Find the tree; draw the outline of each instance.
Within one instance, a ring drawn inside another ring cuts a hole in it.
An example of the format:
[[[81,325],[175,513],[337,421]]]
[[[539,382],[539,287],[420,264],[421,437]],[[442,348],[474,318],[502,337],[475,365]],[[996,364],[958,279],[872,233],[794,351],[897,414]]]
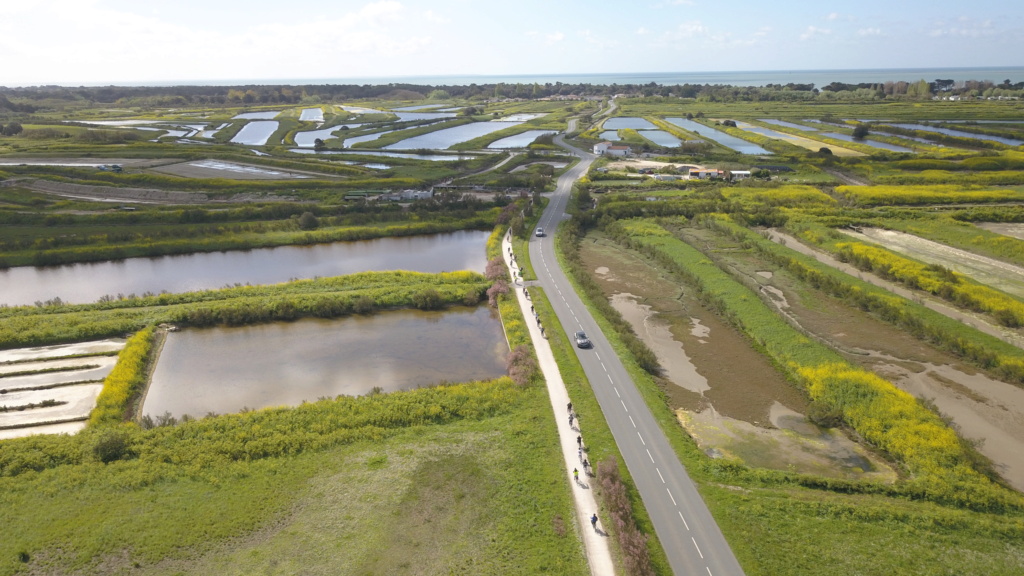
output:
[[[315,215],[307,211],[302,214],[298,219],[299,228],[303,230],[313,230],[319,227],[319,222]]]
[[[14,136],[21,133],[23,131],[23,127],[20,123],[12,121],[7,126],[2,128],[2,134],[5,136]]]
[[[441,89],[435,89],[428,94],[427,97],[428,100],[446,100],[451,98],[450,94],[446,91]]]
[[[314,142],[314,149],[317,151],[324,150],[326,147],[325,141],[319,138],[316,138]]]
[[[823,147],[819,149],[818,153],[824,156],[832,156],[833,152],[827,147]]]
[[[862,123],[854,127],[853,132],[853,138],[858,139],[864,139],[869,133],[869,125]]]

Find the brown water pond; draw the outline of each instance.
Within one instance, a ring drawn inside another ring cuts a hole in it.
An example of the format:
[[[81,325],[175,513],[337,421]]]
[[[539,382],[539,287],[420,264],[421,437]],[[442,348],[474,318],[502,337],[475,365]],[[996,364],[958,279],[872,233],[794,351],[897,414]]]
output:
[[[494,378],[505,374],[504,363],[508,348],[499,319],[493,310],[484,306],[433,312],[402,310],[331,320],[312,319],[250,326],[184,330],[167,335],[141,412],[155,417],[162,414],[202,416],[208,413],[232,413],[242,410],[287,405],[342,395],[364,395],[373,391],[387,392],[433,385],[444,381],[457,382]]]

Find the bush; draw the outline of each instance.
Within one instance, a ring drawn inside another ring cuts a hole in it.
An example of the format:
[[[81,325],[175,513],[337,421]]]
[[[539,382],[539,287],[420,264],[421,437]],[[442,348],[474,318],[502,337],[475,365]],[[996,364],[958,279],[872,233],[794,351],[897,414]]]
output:
[[[368,314],[374,311],[376,304],[373,298],[364,295],[356,298],[353,303],[353,312],[359,314]]]
[[[509,287],[506,281],[499,279],[486,291],[489,305],[496,308],[498,304],[498,298],[502,295],[509,293]]]
[[[313,230],[319,228],[319,221],[315,215],[308,211],[303,213],[302,213],[298,219],[298,225],[301,230]]]
[[[99,431],[95,436],[92,447],[93,454],[100,462],[107,463],[127,458],[131,456],[129,449],[128,435],[125,431],[115,428],[107,428]]]
[[[613,456],[598,463],[597,471],[600,482],[602,499],[611,517],[610,525],[614,527],[614,531],[623,553],[623,560],[628,574],[635,576],[651,576],[655,574],[647,546],[647,536],[637,528],[628,494],[628,489],[619,472],[617,461]]]
[[[426,288],[414,294],[412,298],[413,304],[416,308],[423,310],[437,310],[444,306],[444,300],[436,290],[432,288]]]
[[[529,347],[525,345],[518,345],[510,353],[506,362],[509,375],[513,382],[520,386],[526,386],[537,371],[537,364],[530,351]]]
[[[507,280],[508,276],[508,270],[503,260],[499,256],[488,260],[485,271],[485,277],[489,280],[493,281],[502,280]]]

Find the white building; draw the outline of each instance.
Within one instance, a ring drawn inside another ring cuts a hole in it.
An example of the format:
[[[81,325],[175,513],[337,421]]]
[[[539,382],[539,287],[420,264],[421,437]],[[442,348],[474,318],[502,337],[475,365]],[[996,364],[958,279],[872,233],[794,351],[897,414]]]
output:
[[[593,149],[594,154],[602,155],[623,156],[627,156],[631,154],[631,147],[624,145],[613,145],[611,142],[605,141],[595,145]]]

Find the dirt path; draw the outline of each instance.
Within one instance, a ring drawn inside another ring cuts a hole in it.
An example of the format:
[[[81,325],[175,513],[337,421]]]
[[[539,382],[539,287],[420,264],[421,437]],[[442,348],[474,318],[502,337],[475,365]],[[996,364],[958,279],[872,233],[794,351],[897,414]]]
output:
[[[487,173],[495,170],[507,163],[520,154],[516,152],[510,152],[506,158],[493,166],[484,169],[479,171],[452,178],[452,181],[459,180]]]
[[[239,203],[273,201],[294,201],[294,198],[278,196],[270,194],[239,194],[223,199],[211,199],[206,193],[153,189],[87,185],[36,179],[18,178],[0,182],[0,185],[17,186],[38,192],[64,197],[101,202],[143,204],[171,204],[175,205],[216,203]]]
[[[966,325],[1018,347],[1024,349],[1024,337],[1016,333],[991,323],[980,317],[949,306],[939,300],[925,297],[919,292],[909,290],[898,284],[884,280],[872,274],[862,271],[851,265],[839,261],[827,254],[813,249],[802,243],[798,239],[774,229],[767,230],[770,239],[797,252],[813,257],[820,262],[864,281],[889,291],[894,294],[915,302],[943,315],[962,322]]]
[[[833,176],[848,185],[867,186],[871,186],[871,183],[865,180],[851,176],[846,173],[834,168],[822,167],[825,172]]]
[[[573,483],[572,491],[576,509],[576,527],[582,538],[591,572],[595,576],[614,576],[615,572],[608,541],[608,526],[601,521],[592,528],[586,528],[590,523],[590,517],[599,510],[591,485],[596,479],[588,477],[584,472],[578,457],[578,448],[576,439],[580,432],[569,425],[566,407],[570,400],[550,346],[537,323],[526,321],[538,358],[538,362],[545,379],[560,440],[560,445],[566,467],[567,480]],[[524,292],[523,280],[519,279],[511,286],[525,318],[531,317],[531,304]],[[514,256],[511,251],[510,237],[506,233],[502,246],[502,254],[509,271],[514,275],[512,263]],[[579,469],[581,481],[574,480],[570,469]]]

